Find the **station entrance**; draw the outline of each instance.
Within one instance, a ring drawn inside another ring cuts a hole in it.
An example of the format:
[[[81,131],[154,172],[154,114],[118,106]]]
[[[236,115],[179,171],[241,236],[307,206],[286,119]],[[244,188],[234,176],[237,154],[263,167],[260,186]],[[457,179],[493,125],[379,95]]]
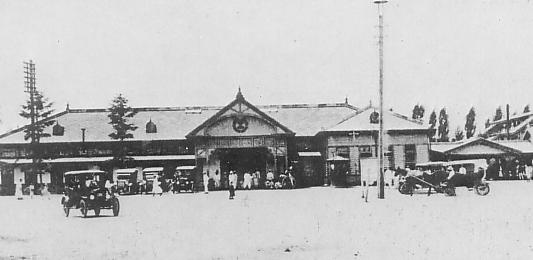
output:
[[[220,164],[220,168],[222,172],[236,171],[239,175],[245,172],[251,173],[256,171],[267,172],[269,155],[271,156],[267,148],[260,147],[258,148],[233,148],[217,149],[217,153],[219,156]]]

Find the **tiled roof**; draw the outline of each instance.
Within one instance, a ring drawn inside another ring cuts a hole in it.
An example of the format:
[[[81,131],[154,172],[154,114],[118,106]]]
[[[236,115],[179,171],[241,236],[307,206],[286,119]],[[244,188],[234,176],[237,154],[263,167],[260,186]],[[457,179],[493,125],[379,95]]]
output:
[[[137,130],[133,132],[134,138],[129,140],[176,140],[185,139],[187,134],[224,107],[205,106],[203,107],[175,107],[153,108],[138,108],[138,112],[131,122],[138,126]],[[256,106],[261,110],[294,132],[298,136],[314,136],[323,129],[339,122],[343,119],[357,111],[356,107],[343,103],[335,103],[333,104],[304,104],[282,105],[272,105]],[[108,134],[112,132],[112,128],[109,124],[108,109],[71,109],[51,117],[66,129],[63,136],[53,136],[41,139],[42,143],[76,142],[80,142],[82,138],[82,128],[86,128],[85,137],[85,142],[97,142],[110,141]],[[0,143],[28,143],[24,139],[23,127],[0,136]],[[146,134],[145,126],[150,120],[157,125],[157,133]],[[52,126],[45,131],[52,133]]]
[[[370,117],[371,113],[379,111],[379,109],[372,107],[367,107],[367,108],[352,114],[339,124],[333,126],[327,129],[328,132],[349,131],[375,131],[379,130],[379,124],[370,122]],[[422,123],[391,111],[384,111],[383,118],[384,130],[428,130],[428,127]]]

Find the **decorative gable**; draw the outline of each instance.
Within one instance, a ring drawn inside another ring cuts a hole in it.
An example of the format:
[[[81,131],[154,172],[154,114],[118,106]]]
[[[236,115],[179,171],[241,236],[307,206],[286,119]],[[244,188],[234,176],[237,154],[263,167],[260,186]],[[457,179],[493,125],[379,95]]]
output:
[[[235,100],[200,125],[188,134],[187,137],[193,137],[210,136],[214,137],[233,136],[248,136],[271,135],[287,134],[290,135],[294,134],[293,132],[259,109],[245,100],[240,90],[240,88]]]

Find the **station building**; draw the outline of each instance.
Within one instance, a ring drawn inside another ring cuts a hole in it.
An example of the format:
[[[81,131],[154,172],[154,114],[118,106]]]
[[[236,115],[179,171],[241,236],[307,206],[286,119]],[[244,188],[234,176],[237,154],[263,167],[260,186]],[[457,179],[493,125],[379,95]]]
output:
[[[216,174],[224,182],[224,175],[231,170],[237,171],[241,179],[243,173],[259,171],[263,178],[268,170],[278,174],[293,166],[299,186],[314,186],[329,183],[343,185],[354,184],[360,178],[360,161],[377,157],[379,120],[378,109],[371,106],[356,108],[347,102],[327,104],[257,105],[249,103],[239,90],[234,100],[224,107],[216,106],[137,108],[138,113],[129,121],[139,127],[133,133],[134,138],[124,140],[129,156],[133,159],[127,167],[164,167],[166,175],[172,175],[177,166],[194,165],[199,186],[202,173],[207,172],[213,179]],[[41,138],[41,146],[44,152],[47,169],[41,182],[50,184],[51,189],[63,186],[63,175],[64,171],[99,168],[111,170],[112,153],[118,142],[108,136],[113,130],[109,122],[108,109],[71,109],[67,109],[47,119],[55,122],[47,130],[51,137]],[[384,116],[386,160],[387,166],[404,168],[429,160],[429,128],[418,121],[387,110]],[[14,180],[22,178],[25,183],[41,181],[26,173],[31,161],[28,155],[28,141],[24,140],[24,127],[0,135],[0,161],[2,193],[14,194]]]

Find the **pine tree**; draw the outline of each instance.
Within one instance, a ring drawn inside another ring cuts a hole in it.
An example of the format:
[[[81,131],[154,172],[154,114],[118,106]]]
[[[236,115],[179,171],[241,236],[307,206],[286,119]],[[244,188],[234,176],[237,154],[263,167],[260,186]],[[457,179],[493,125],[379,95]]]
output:
[[[485,129],[489,127],[490,125],[490,120],[488,117],[485,122]]]
[[[459,127],[457,127],[455,133],[455,141],[459,141],[463,139],[464,138],[464,134],[463,130]]]
[[[529,104],[525,106],[523,112],[524,113],[529,113],[530,112],[530,108]]]
[[[449,140],[448,133],[449,135],[449,128],[448,115],[446,111],[446,108],[442,108],[440,111],[439,116],[438,136],[438,141],[441,142],[448,142]]]
[[[108,116],[110,120],[109,124],[111,124],[115,132],[110,133],[109,137],[120,142],[113,150],[114,162],[120,164],[117,166],[123,167],[126,161],[132,160],[127,156],[127,148],[124,142],[125,139],[130,139],[134,137],[132,132],[139,128],[132,123],[128,123],[128,119],[133,118],[137,113],[137,111],[127,105],[128,100],[120,94],[113,99]]]
[[[421,105],[418,104],[414,106],[412,113],[412,119],[414,119],[419,120],[423,118],[425,112],[425,108]]]
[[[429,122],[429,129],[433,129],[432,130],[436,129],[437,118],[435,110],[434,109],[430,115]],[[435,132],[434,130],[431,134],[430,139],[431,141],[435,141]]]
[[[41,138],[49,137],[51,135],[44,131],[46,127],[51,126],[55,121],[45,120],[51,116],[54,111],[52,102],[51,102],[44,96],[42,92],[37,89],[35,79],[35,64],[31,61],[29,62],[25,62],[26,70],[25,92],[28,94],[28,98],[19,113],[20,116],[30,121],[30,124],[24,128],[24,140],[30,140],[29,149],[29,156],[32,160],[30,171],[31,178],[30,182],[35,182],[34,176],[35,177],[42,172],[44,165],[42,162],[44,155],[40,145]]]
[[[503,114],[501,106],[499,106],[496,110],[495,114],[493,118],[493,122],[498,121],[496,120],[501,120],[503,118]]]
[[[474,107],[472,107],[466,116],[466,121],[465,125],[466,137],[467,139],[473,137],[475,133],[476,129],[475,121],[476,113]]]

